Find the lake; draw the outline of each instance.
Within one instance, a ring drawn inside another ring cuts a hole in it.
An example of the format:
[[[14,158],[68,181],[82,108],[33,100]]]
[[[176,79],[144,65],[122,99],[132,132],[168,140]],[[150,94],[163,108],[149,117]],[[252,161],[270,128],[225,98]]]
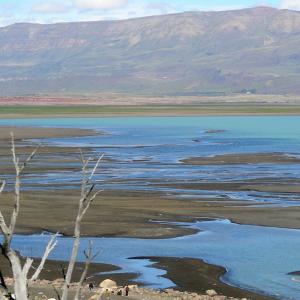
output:
[[[300,243],[300,230],[285,229],[233,224],[227,220],[218,220],[214,221],[205,221],[187,225],[204,231],[193,235],[169,239],[153,239],[111,238],[82,238],[80,253],[80,260],[84,261],[83,252],[88,246],[88,241],[92,239],[94,250],[101,250],[101,254],[94,261],[120,266],[124,272],[134,272],[140,274],[138,280],[153,288],[164,288],[173,286],[172,282],[160,276],[166,272],[150,267],[151,263],[147,260],[133,260],[128,258],[132,257],[145,256],[186,257],[203,259],[207,262],[225,267],[228,271],[222,280],[227,283],[254,291],[258,291],[276,296],[280,299],[299,299],[300,287],[300,282],[294,281],[292,276],[286,274],[300,269],[299,251]],[[14,240],[14,247],[24,255],[40,257],[49,239],[48,235],[34,235],[30,236],[16,236]],[[59,260],[68,260],[72,244],[72,238],[61,238],[51,258]]]
[[[97,179],[105,189],[160,191],[191,200],[196,200],[202,197],[225,197],[232,200],[247,201],[272,207],[299,206],[299,194],[251,191],[193,190],[152,184],[158,180],[165,183],[200,182],[232,182],[246,180],[260,180],[264,178],[280,178],[281,182],[300,179],[300,163],[276,163],[211,165],[199,166],[182,164],[179,160],[190,157],[207,156],[240,153],[272,153],[277,152],[295,156],[300,156],[300,117],[294,116],[225,116],[207,117],[140,117],[28,119],[0,120],[1,125],[89,128],[107,133],[94,136],[71,138],[47,139],[42,140],[43,144],[88,148],[92,148],[95,155],[102,153],[112,161],[104,163]],[[300,284],[286,274],[300,269],[300,234],[299,230],[233,224],[225,220],[185,224],[205,231],[194,235],[171,239],[156,240],[105,238],[97,238],[94,243],[104,251],[98,261],[119,265],[128,272],[140,272],[142,280],[148,285],[163,288],[173,284],[168,280],[158,276],[164,272],[147,266],[149,261],[127,260],[133,256],[168,256],[201,258],[208,262],[225,267],[229,272],[222,278],[226,282],[249,289],[277,295],[279,299],[299,299]],[[56,183],[78,184],[79,172],[50,172],[46,174],[28,175],[24,180],[25,188],[60,188]],[[14,241],[17,248],[25,254],[38,256],[48,236],[35,235],[28,237],[18,236]],[[52,257],[58,259],[67,259],[65,248],[71,248],[71,239],[61,238],[58,247]],[[83,238],[82,247],[86,246],[88,240]]]
[[[269,164],[214,165],[196,166],[180,164],[178,160],[190,157],[219,155],[237,153],[265,153],[278,152],[300,156],[300,117],[296,116],[221,116],[213,117],[130,117],[92,118],[20,119],[0,120],[0,125],[87,128],[105,132],[108,134],[89,137],[46,139],[42,143],[62,146],[83,147],[93,147],[96,156],[104,153],[106,158],[110,158],[113,162],[103,164],[101,171],[97,178],[104,189],[153,190],[193,199],[200,197],[213,197],[220,196],[234,200],[250,201],[273,206],[291,206],[298,205],[299,197],[298,193],[274,193],[255,191],[185,190],[167,186],[158,186],[153,184],[158,178],[160,183],[205,182],[233,182],[241,180],[259,180],[263,178],[280,178],[286,180],[300,178],[300,171],[299,164]],[[37,184],[44,190],[48,186],[61,188],[60,183],[78,184],[81,174],[67,171],[58,173],[38,174],[25,178],[24,185],[34,184],[33,188],[38,189]],[[215,133],[208,133],[215,130]]]

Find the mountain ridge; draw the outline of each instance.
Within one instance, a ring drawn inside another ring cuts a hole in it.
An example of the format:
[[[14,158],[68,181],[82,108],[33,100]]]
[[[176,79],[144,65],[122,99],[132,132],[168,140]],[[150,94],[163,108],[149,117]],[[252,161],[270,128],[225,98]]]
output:
[[[190,12],[117,21],[100,21],[45,24],[19,23],[0,28],[0,95],[51,94],[75,94],[111,92],[152,95],[189,95],[245,93],[280,94],[300,94],[300,87],[298,77],[300,73],[300,12],[266,7],[257,7],[248,9],[217,12]]]
[[[291,12],[300,14],[300,11],[291,9],[281,9],[274,7],[270,6],[266,6],[260,5],[262,6],[257,6],[245,8],[238,9],[222,10],[215,10],[211,11],[207,10],[199,11],[194,10],[179,12],[171,13],[156,15],[152,15],[137,17],[122,19],[101,20],[85,21],[65,21],[49,23],[27,22],[19,22],[13,23],[8,25],[0,26],[0,28],[4,28],[13,26],[18,25],[54,25],[67,24],[90,23],[113,23],[130,21],[155,18],[180,15],[184,15],[195,14],[199,15],[204,14],[213,14],[239,12],[255,11],[284,12]]]

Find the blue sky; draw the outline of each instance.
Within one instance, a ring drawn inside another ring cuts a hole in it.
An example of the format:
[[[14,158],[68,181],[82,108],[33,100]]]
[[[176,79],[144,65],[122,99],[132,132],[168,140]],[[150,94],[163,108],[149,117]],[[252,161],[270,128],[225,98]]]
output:
[[[195,10],[203,11],[204,10],[225,10],[264,5],[282,8],[300,10],[300,0],[171,0],[173,1],[165,0],[0,0],[0,26],[4,26],[10,24],[18,22],[29,22],[48,23],[74,21],[105,20],[110,19],[121,19],[132,18],[150,15],[154,15]]]

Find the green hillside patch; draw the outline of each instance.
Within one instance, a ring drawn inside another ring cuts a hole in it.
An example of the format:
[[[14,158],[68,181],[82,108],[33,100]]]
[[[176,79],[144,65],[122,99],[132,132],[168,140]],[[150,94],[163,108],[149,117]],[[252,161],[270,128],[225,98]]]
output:
[[[209,115],[254,114],[300,114],[300,105],[259,105],[255,104],[251,105],[239,105],[226,104],[222,105],[161,105],[129,106],[4,106],[0,107],[0,113],[1,117],[44,116],[109,116],[130,115],[134,116],[143,115],[155,116],[162,115],[168,116],[177,115]]]

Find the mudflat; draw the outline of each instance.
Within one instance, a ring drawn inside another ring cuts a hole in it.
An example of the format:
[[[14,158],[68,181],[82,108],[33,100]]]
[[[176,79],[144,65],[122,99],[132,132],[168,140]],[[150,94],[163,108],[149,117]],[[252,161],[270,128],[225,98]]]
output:
[[[202,217],[215,218],[227,218],[237,223],[292,228],[300,228],[298,215],[299,217],[300,207],[266,207],[250,201],[239,201],[221,197],[209,198],[199,196],[197,199],[179,198],[176,192],[170,194],[165,192],[117,190],[106,190],[98,196],[83,223],[83,235],[89,236],[115,236],[153,238],[172,237],[193,233],[196,231],[182,227],[152,221],[183,221],[192,222]],[[22,207],[17,229],[19,233],[29,234],[45,230],[53,232],[60,232],[66,235],[72,235],[73,225],[80,193],[79,188],[79,182],[70,184],[66,183],[54,186],[41,185],[38,190],[27,190],[22,192]],[[148,181],[150,186],[169,187],[175,189],[183,189],[229,191],[257,191],[280,192],[287,193],[300,191],[298,180],[283,181],[278,178],[263,178],[255,180],[227,182],[165,182],[161,180]],[[88,135],[96,134],[91,130],[40,128],[25,128],[1,127],[0,132],[0,160],[0,174],[12,176],[13,172],[10,154],[9,131],[14,131],[17,141],[17,153],[23,157],[31,152],[35,146],[23,140],[30,138]],[[78,148],[66,147],[52,147],[47,145],[40,148],[34,162],[27,167],[26,174],[35,174],[50,171],[80,171],[80,156]],[[291,158],[282,154],[251,154],[249,155],[228,155],[217,160],[223,160],[243,162],[258,161],[264,162],[269,161],[275,162],[298,161],[298,158]],[[9,188],[1,197],[1,207],[6,217],[10,215],[12,207],[13,192]],[[85,148],[84,152],[90,155],[93,149]],[[208,158],[207,163],[213,163],[214,158]],[[106,157],[102,163],[109,162],[110,158]],[[101,183],[96,187],[101,189]]]
[[[220,281],[220,277],[225,274],[226,270],[222,267],[205,263],[201,260],[186,258],[150,257],[143,257],[149,259],[153,262],[153,266],[167,271],[164,277],[169,279],[176,285],[175,289],[181,291],[206,294],[206,290],[214,288],[218,293],[229,297],[233,297],[262,300],[270,300],[274,298],[247,291],[242,289],[225,284]],[[106,272],[118,271],[118,267],[112,265],[91,263],[87,277],[87,283],[93,282],[96,287],[102,281],[109,278],[117,282],[118,285],[123,286],[129,284],[139,284],[137,278],[139,274],[118,272],[107,275],[99,273]],[[30,292],[36,294],[41,292],[49,297],[55,297],[56,295],[52,286],[56,280],[61,280],[63,274],[62,270],[67,268],[67,262],[48,260],[41,274],[39,279],[43,281],[42,284],[35,284],[29,287]],[[7,260],[0,254],[1,273],[6,277],[11,277],[11,272]],[[72,279],[73,282],[78,282],[84,267],[84,263],[77,263],[75,267]],[[89,296],[92,294],[85,290],[85,296]],[[39,265],[39,260],[35,260],[34,266]],[[71,288],[71,296],[74,292]],[[135,259],[144,259],[141,257]]]
[[[159,187],[165,187],[179,189],[192,190],[196,190],[221,191],[240,191],[256,191],[263,192],[286,193],[300,193],[299,179],[290,179],[290,180],[279,178],[265,178],[250,180],[238,180],[229,182],[225,181],[213,182],[173,182],[175,183],[161,182],[162,183],[152,182],[151,185]]]
[[[101,275],[100,272],[117,272],[110,275],[110,278],[120,283],[120,285],[125,284],[135,279],[137,275],[132,273],[118,273],[119,267],[107,264],[96,263],[92,263],[89,268],[87,277],[89,281],[94,283],[98,285],[101,281],[107,278],[107,275]],[[40,275],[40,279],[52,281],[63,278],[63,270],[66,271],[68,263],[63,261],[47,260],[44,268]],[[1,273],[6,277],[11,277],[11,269],[8,262],[2,254],[0,256]],[[74,270],[72,281],[77,282],[80,280],[81,275],[85,265],[86,264],[78,262]],[[33,267],[29,274],[29,275],[33,275],[35,268],[40,264],[40,259],[34,259]]]
[[[0,141],[10,140],[11,138],[10,134],[12,131],[16,140],[31,139],[57,138],[64,137],[89,136],[99,134],[92,130],[87,129],[67,128],[57,128],[35,127],[22,127],[4,126],[0,126]]]
[[[284,164],[289,163],[300,163],[300,158],[293,156],[289,156],[282,153],[252,153],[248,154],[240,153],[234,154],[218,155],[210,157],[193,157],[180,160],[182,163],[192,165],[210,165],[243,164],[247,164],[276,163],[280,163]]]
[[[219,266],[207,264],[201,260],[188,258],[179,258],[157,257],[146,257],[153,262],[155,266],[168,272],[163,276],[174,282],[177,286],[178,290],[182,291],[197,292],[195,293],[205,294],[206,290],[212,289],[216,290],[219,294],[225,295],[229,297],[243,298],[261,300],[270,300],[275,298],[268,296],[261,295],[241,289],[225,284],[220,281],[220,277],[226,273],[225,269]]]
[[[57,295],[54,289],[54,283],[63,279],[63,270],[66,271],[67,267],[67,262],[50,260],[47,260],[39,278],[39,282],[32,283],[29,287],[29,293],[32,295],[38,295],[43,294],[50,298],[53,297],[56,299]],[[120,285],[125,285],[129,283],[139,283],[135,281],[137,274],[129,273],[118,273],[119,268],[113,265],[92,263],[89,268],[89,269],[85,286],[89,283],[93,283],[97,287],[103,280],[107,279],[108,275],[100,274],[100,272],[111,272],[115,271],[117,273],[110,274],[109,277]],[[0,263],[2,275],[6,278],[11,278],[11,269],[7,260],[0,254]],[[72,279],[73,282],[79,282],[82,273],[85,266],[84,263],[76,263],[73,274]],[[34,259],[33,268],[29,271],[29,276],[33,274],[35,269],[40,263],[40,259]],[[87,300],[92,294],[86,287],[82,292]],[[70,289],[70,299],[75,296],[75,289]]]
[[[180,199],[174,194],[168,194],[160,192],[119,190],[106,190],[98,196],[84,219],[82,230],[82,236],[113,236],[151,238],[167,238],[196,233],[194,229],[153,221],[193,222],[203,218],[228,218],[237,223],[292,228],[300,228],[299,221],[300,207],[288,207],[284,208],[259,206],[255,203],[231,200],[224,198],[211,198],[199,197],[196,201],[192,199]],[[18,221],[17,232],[25,234],[37,233],[42,231],[59,232],[70,237],[73,233],[74,221],[76,215],[80,193],[78,186],[74,184],[71,189],[61,187],[58,191],[48,186],[46,190],[27,190],[22,192],[20,217]],[[244,190],[263,190],[288,192],[292,186],[297,189],[295,181],[280,183],[279,179],[266,178],[247,182],[175,183],[159,182],[154,180],[149,184],[175,188],[223,190],[235,191]],[[196,272],[202,269],[201,275],[202,281],[207,277],[207,286],[213,284],[220,284],[218,279],[225,272],[222,268],[211,266],[191,260],[167,260],[157,259],[158,264],[168,272],[166,276],[172,280],[183,290],[200,292],[199,282],[189,283],[179,274],[185,264],[188,272]],[[74,162],[78,159],[78,149],[53,147],[45,146],[38,151],[41,155],[37,164],[31,165],[27,172],[48,170],[52,163],[63,162],[57,169],[79,170],[79,164],[74,166]],[[21,128],[19,132],[15,132],[18,143],[18,153],[22,155],[27,154],[33,149],[33,145],[26,143],[23,139],[47,137],[59,137],[56,129],[47,131],[30,131],[35,129]],[[9,132],[12,128],[6,128],[0,137],[3,142],[0,147],[0,158],[3,162],[0,167],[1,174],[12,174],[12,169],[8,166],[9,152]],[[6,218],[10,215],[13,203],[13,192],[8,189],[1,197],[1,208]],[[49,264],[49,279],[59,276],[58,262],[53,262],[53,270]],[[79,136],[78,131],[65,131],[63,136]],[[253,161],[256,157],[240,157],[240,162]],[[284,155],[276,154],[275,162],[287,159]],[[124,282],[135,278],[135,274],[122,277]],[[261,156],[259,161],[266,162],[268,156]],[[92,131],[83,131],[83,135],[93,135]],[[220,286],[220,292],[225,294],[226,288]],[[41,163],[46,156],[47,167]],[[270,299],[257,296],[253,297],[255,299]],[[227,289],[228,295],[237,295]],[[113,265],[108,267],[114,269]],[[229,160],[233,161],[232,156]]]
[[[199,201],[194,201],[165,197],[159,193],[123,191],[105,191],[95,199],[83,222],[82,231],[83,236],[111,236],[153,238],[167,238],[196,233],[195,231],[184,227],[162,223],[158,221],[193,222],[201,218],[227,218],[237,223],[290,228],[300,228],[299,221],[300,207],[289,207],[283,208],[251,206],[236,202],[214,201],[210,199]],[[35,233],[43,231],[58,232],[69,236],[73,234],[74,219],[76,215],[80,191],[72,190],[42,191],[23,191],[22,197],[20,217],[18,221],[17,232],[25,234]],[[11,212],[13,195],[10,191],[1,196],[1,208],[7,218]]]

